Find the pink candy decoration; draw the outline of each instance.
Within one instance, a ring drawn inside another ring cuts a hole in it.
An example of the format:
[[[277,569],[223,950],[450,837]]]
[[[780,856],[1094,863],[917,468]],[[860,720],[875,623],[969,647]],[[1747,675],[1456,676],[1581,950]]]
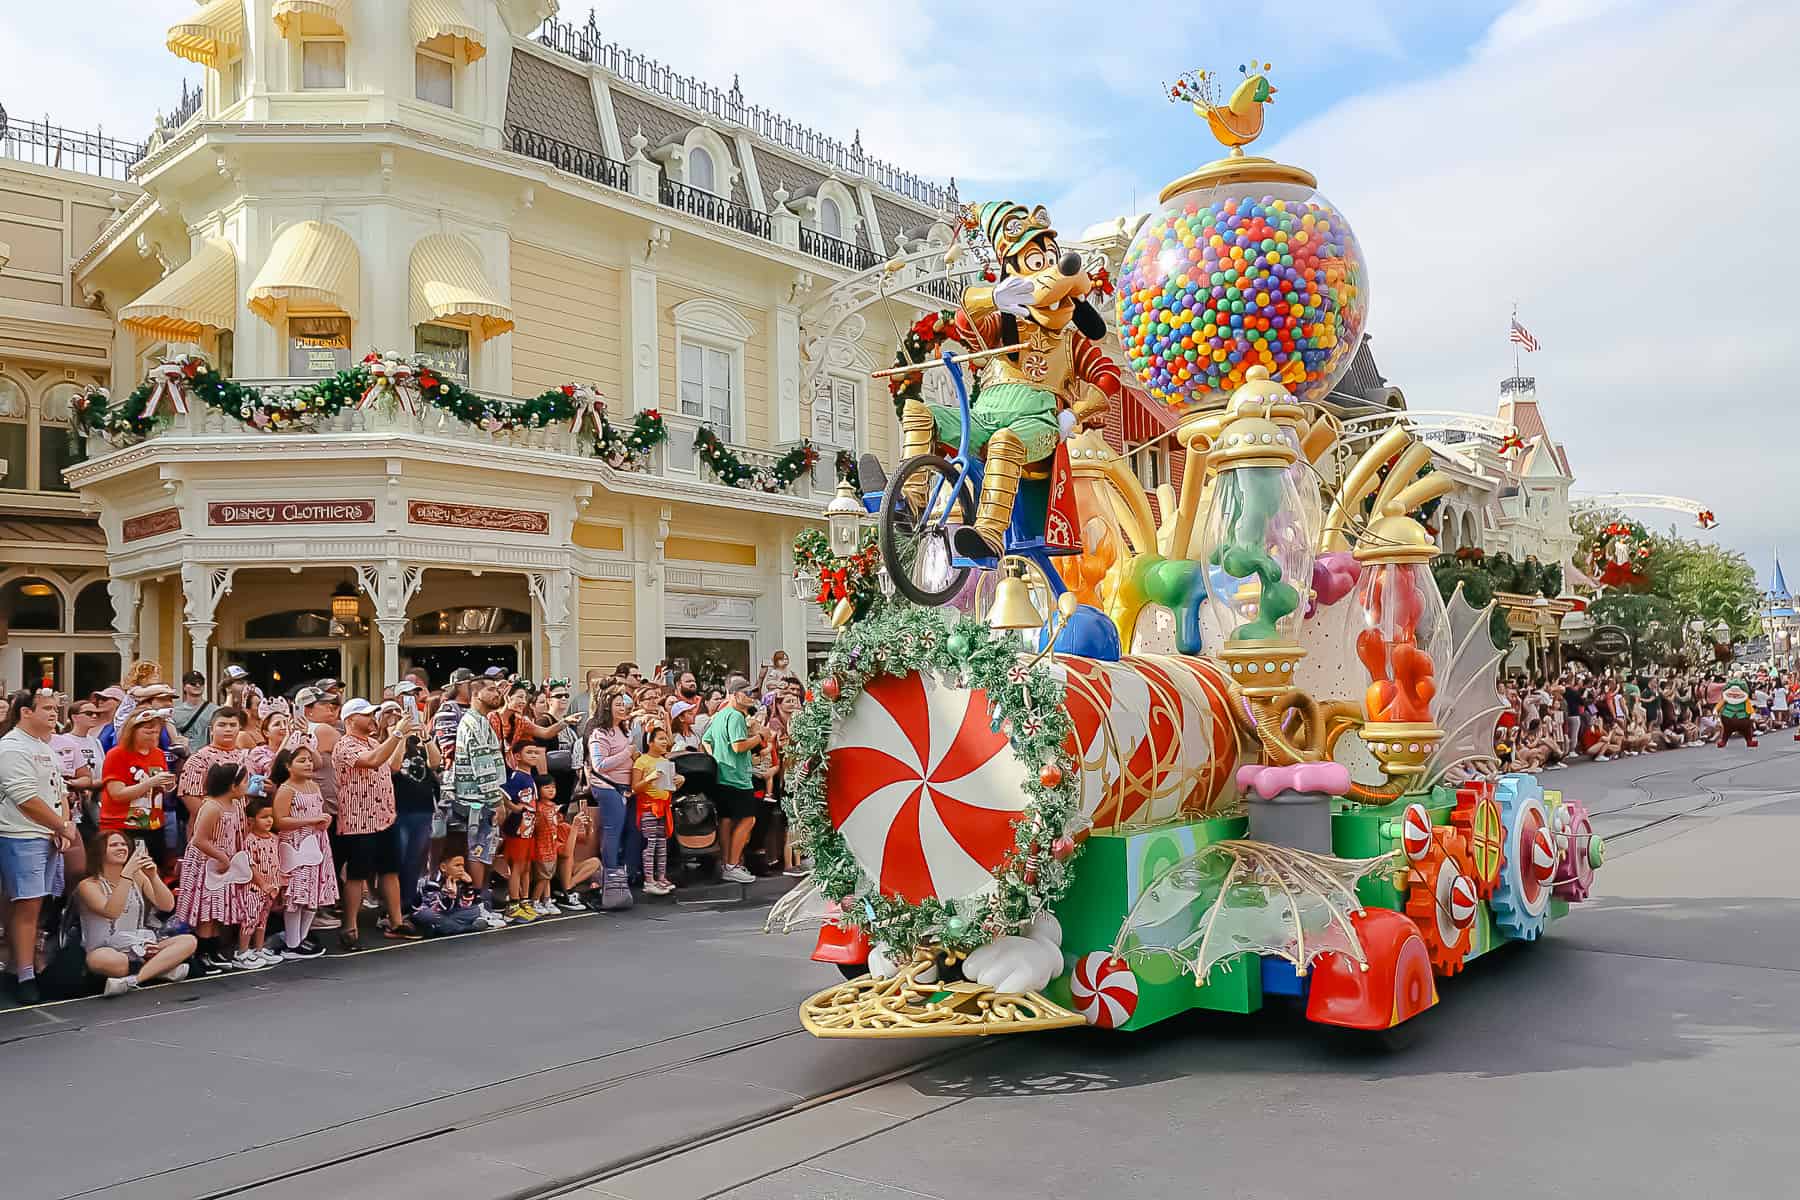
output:
[[[1348,768],[1336,762],[1304,763],[1287,766],[1246,765],[1239,768],[1236,779],[1241,790],[1253,790],[1264,799],[1268,800],[1285,791],[1321,793],[1338,796],[1347,795],[1351,780]]]

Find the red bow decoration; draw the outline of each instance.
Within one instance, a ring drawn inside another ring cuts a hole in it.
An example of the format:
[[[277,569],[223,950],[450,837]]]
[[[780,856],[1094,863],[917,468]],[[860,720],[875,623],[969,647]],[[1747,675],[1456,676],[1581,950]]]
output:
[[[840,567],[824,569],[821,573],[821,584],[817,602],[824,605],[835,599],[845,599],[849,597],[847,568]]]
[[[1516,450],[1522,450],[1524,446],[1523,439],[1516,433],[1503,438],[1498,449],[1502,455]]]
[[[184,382],[192,376],[184,360],[166,360],[150,372],[152,389],[144,404],[141,416],[147,420],[156,416],[166,396],[175,414],[184,416],[189,412]]]

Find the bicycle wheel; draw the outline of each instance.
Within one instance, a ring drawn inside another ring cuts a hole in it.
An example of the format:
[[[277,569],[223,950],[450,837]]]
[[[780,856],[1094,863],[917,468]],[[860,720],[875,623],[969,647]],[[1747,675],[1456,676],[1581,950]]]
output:
[[[972,524],[976,505],[966,483],[958,488],[956,469],[940,455],[926,454],[907,459],[889,481],[883,499],[878,540],[884,564],[899,594],[917,605],[933,607],[949,602],[963,585],[971,568],[954,566],[949,533],[956,524]],[[924,516],[916,515],[905,494],[908,482],[923,479],[927,500]]]

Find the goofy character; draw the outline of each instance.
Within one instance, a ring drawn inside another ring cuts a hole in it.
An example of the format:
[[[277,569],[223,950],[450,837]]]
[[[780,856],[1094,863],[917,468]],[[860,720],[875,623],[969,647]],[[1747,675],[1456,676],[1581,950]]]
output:
[[[1104,320],[1086,299],[1095,286],[1077,252],[1062,253],[1046,210],[1005,201],[983,204],[976,215],[1000,265],[997,283],[967,288],[953,327],[954,339],[976,350],[1021,345],[1021,349],[991,358],[984,369],[983,386],[971,411],[971,450],[985,451],[985,474],[973,525],[955,530],[952,547],[964,558],[983,561],[1001,555],[1021,476],[1028,465],[1052,459],[1060,437],[1059,412],[1066,408],[1082,427],[1102,426],[1107,405],[1121,393],[1121,372],[1098,345],[1107,332]],[[956,446],[961,434],[960,413],[955,406],[931,406],[911,399],[902,410],[902,461],[931,451],[938,442]],[[924,505],[927,479],[921,475],[909,500],[916,510]]]

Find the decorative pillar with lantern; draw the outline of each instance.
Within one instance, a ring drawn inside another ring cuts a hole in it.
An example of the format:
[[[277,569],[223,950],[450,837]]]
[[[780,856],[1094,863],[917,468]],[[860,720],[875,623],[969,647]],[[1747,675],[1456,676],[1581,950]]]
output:
[[[866,537],[867,511],[853,486],[847,480],[841,481],[825,510],[827,532],[822,539],[816,530],[801,534],[794,544],[794,593],[797,599],[827,607],[833,627],[840,630],[866,608],[877,590],[882,597],[892,595],[892,583],[881,565],[878,551]]]

